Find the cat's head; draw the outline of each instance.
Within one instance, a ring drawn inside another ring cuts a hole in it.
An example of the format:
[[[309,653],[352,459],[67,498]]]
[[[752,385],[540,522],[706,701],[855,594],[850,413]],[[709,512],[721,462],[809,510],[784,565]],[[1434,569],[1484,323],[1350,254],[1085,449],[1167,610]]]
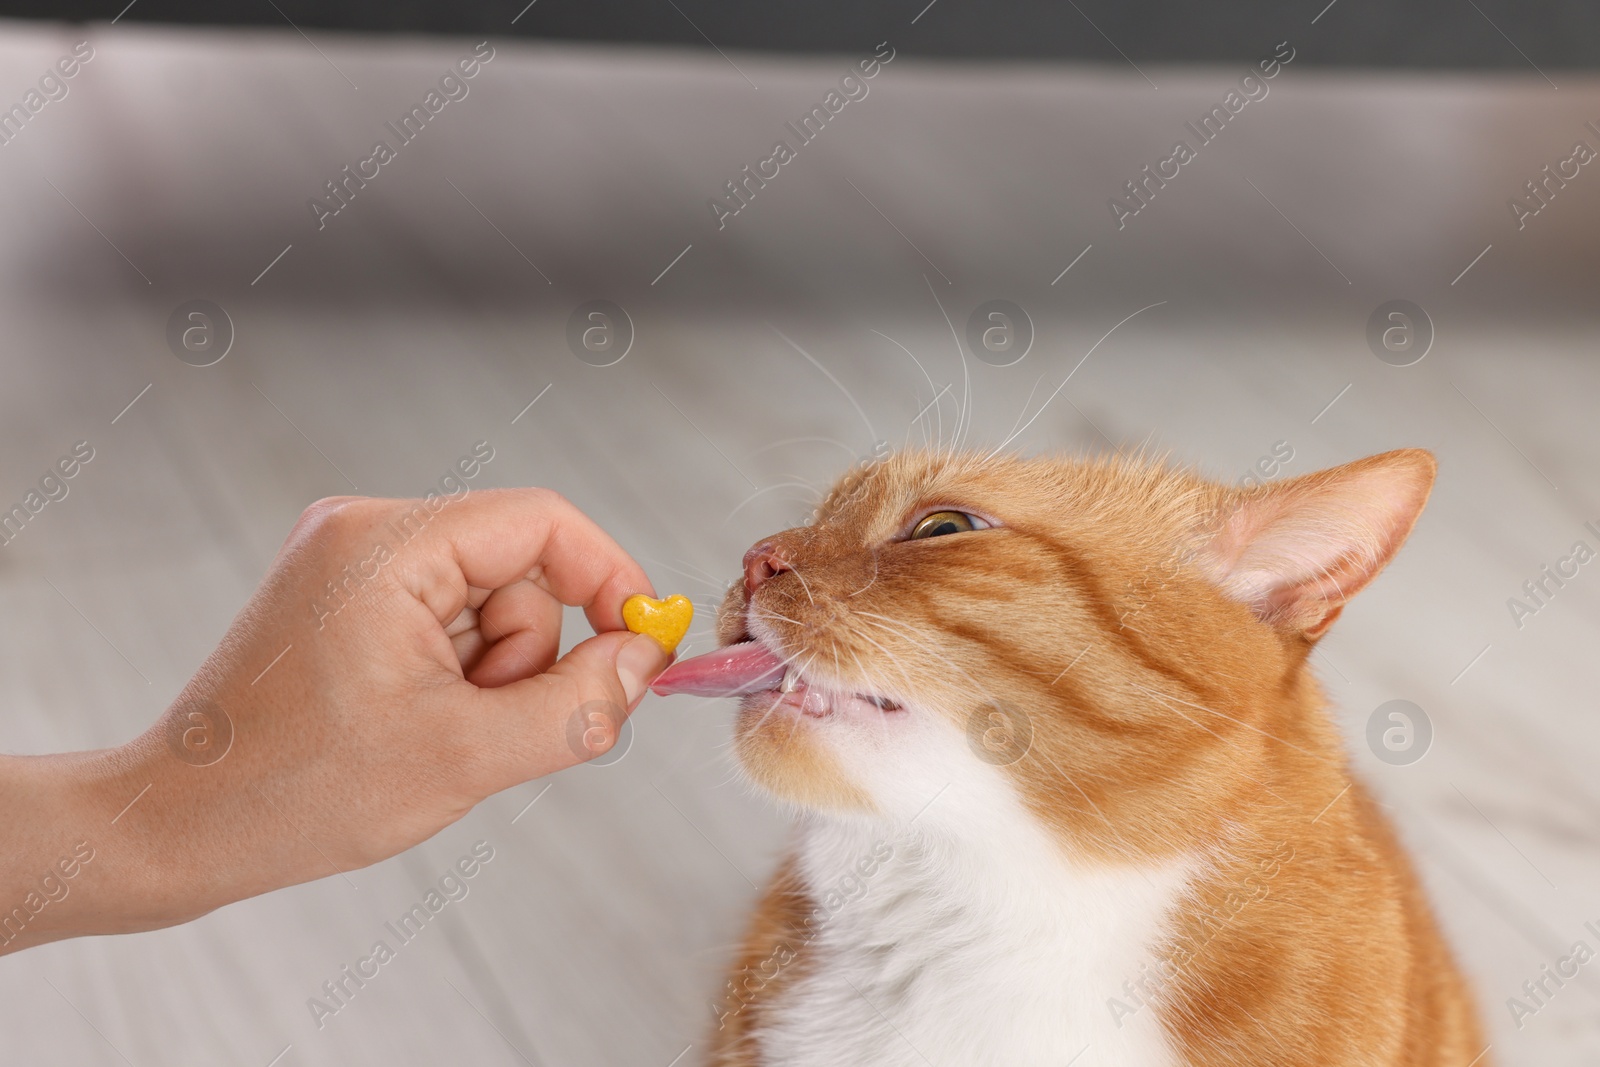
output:
[[[1344,603],[1387,563],[1411,529],[1431,488],[1436,464],[1426,451],[1404,450],[1249,489],[1224,486],[1161,464],[1129,459],[1078,460],[917,452],[901,453],[845,474],[809,523],[760,540],[744,557],[744,575],[728,591],[717,623],[722,650],[679,663],[657,681],[658,692],[743,693],[736,729],[736,752],[748,776],[777,797],[815,811],[909,819],[952,781],[1005,780],[1047,823],[1090,851],[1159,853],[1183,847],[1185,833],[1203,834],[1257,759],[1271,758],[1272,731],[1293,731],[1306,746],[1324,743],[1314,722],[1279,722],[1285,705],[1305,696],[1304,659]]]

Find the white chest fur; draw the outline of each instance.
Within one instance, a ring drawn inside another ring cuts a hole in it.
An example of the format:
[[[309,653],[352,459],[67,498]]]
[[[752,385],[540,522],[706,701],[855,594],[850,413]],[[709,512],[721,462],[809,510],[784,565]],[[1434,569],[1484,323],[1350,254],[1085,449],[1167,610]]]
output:
[[[916,824],[815,822],[801,828],[799,866],[819,906],[809,943],[802,949],[803,975],[768,1006],[760,1038],[764,1067],[968,1067],[980,1064],[1029,1067],[1168,1067],[1177,1062],[1153,1009],[1118,1018],[1108,1005],[1147,960],[1185,883],[1183,868],[1078,869],[1014,800],[971,778],[953,785],[937,801],[955,820],[929,817]]]

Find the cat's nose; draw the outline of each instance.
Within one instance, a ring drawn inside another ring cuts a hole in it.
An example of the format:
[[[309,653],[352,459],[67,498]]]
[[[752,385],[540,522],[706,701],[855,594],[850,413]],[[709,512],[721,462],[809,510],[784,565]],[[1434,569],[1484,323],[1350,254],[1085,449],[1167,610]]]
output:
[[[768,540],[757,543],[745,553],[743,563],[747,597],[753,594],[761,584],[777,574],[791,569],[791,565],[780,544],[775,541]]]

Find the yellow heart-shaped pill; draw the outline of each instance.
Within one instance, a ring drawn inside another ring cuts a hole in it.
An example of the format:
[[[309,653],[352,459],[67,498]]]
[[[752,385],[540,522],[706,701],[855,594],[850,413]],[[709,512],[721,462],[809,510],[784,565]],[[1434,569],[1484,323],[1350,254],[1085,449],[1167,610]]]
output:
[[[622,610],[626,626],[631,632],[650,634],[667,652],[672,652],[688,630],[693,616],[693,604],[686,596],[675,594],[661,601],[639,593],[630,597],[624,602]]]

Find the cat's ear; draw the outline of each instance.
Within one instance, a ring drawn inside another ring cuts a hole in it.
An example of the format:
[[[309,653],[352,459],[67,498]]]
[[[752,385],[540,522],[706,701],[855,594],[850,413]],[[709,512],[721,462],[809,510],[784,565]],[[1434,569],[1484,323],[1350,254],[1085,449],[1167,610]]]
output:
[[[1437,468],[1433,455],[1421,449],[1404,449],[1373,456],[1345,465],[1254,488],[1231,492],[1222,505],[1216,530],[1198,556],[1201,566],[1229,597],[1248,604],[1262,620],[1315,637],[1325,631],[1353,595],[1368,584],[1394,556],[1416,522],[1431,490]]]

